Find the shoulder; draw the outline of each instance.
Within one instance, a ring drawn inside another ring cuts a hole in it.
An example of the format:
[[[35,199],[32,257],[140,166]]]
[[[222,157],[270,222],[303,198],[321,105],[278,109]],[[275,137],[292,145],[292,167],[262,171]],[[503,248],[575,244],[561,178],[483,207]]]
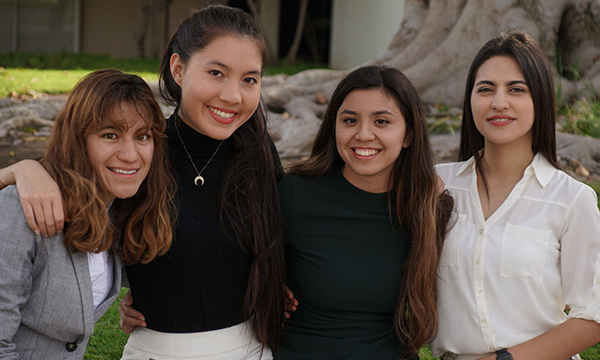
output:
[[[15,186],[12,185],[0,190],[0,233],[5,233],[6,230],[2,227],[6,226],[13,228],[22,224],[27,224],[18,193]]]
[[[544,197],[548,200],[552,200],[556,202],[564,204],[566,207],[570,207],[577,203],[582,201],[596,207],[597,201],[597,196],[594,190],[589,186],[575,179],[563,171],[557,169],[555,174],[554,174],[544,190]]]
[[[435,169],[438,176],[442,179],[445,184],[451,183],[454,178],[458,175],[460,170],[465,166],[467,162],[463,161],[464,162],[441,163],[435,165]]]

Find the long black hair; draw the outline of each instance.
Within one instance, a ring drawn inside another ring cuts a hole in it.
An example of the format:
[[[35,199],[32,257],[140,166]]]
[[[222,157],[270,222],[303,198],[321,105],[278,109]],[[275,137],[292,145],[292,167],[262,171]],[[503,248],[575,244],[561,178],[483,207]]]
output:
[[[406,136],[410,136],[410,145],[403,149],[394,164],[389,181],[391,192],[389,202],[390,221],[408,229],[411,235],[410,245],[401,279],[401,286],[396,313],[396,331],[405,354],[416,354],[426,341],[431,340],[437,332],[438,320],[436,305],[436,276],[446,228],[453,206],[453,198],[446,192],[440,194],[434,166],[434,156],[430,145],[424,112],[419,95],[412,84],[403,73],[396,69],[383,66],[369,66],[356,69],[347,75],[337,86],[328,105],[309,159],[297,164],[290,169],[289,173],[302,176],[318,177],[331,172],[345,164],[336,147],[336,125],[337,113],[347,95],[356,90],[381,89],[397,102],[406,123]]]
[[[246,317],[253,319],[253,326],[259,340],[264,344],[273,348],[277,345],[284,312],[284,276],[283,245],[281,241],[282,224],[278,194],[276,186],[279,161],[267,131],[266,118],[266,107],[261,96],[256,112],[239,128],[232,134],[231,138],[235,153],[224,174],[221,186],[222,221],[233,227],[233,233],[228,235],[240,242],[242,247],[252,254],[253,260],[245,302]],[[265,41],[250,15],[238,9],[217,5],[208,7],[194,13],[181,23],[177,31],[170,40],[162,60],[160,72],[160,93],[171,105],[180,106],[182,96],[181,89],[172,76],[170,69],[170,58],[176,52],[185,65],[195,53],[202,50],[218,37],[229,35],[234,35],[254,40],[261,53],[264,66],[267,57]]]

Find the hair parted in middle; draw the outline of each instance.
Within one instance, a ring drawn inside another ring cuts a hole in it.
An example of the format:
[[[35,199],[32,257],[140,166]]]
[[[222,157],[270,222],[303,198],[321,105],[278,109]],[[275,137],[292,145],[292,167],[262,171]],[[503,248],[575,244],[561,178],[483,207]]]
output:
[[[86,76],[74,87],[63,109],[56,118],[51,137],[41,163],[58,184],[66,204],[66,210],[71,222],[66,225],[64,241],[66,247],[79,251],[89,252],[114,251],[128,264],[148,262],[167,251],[172,241],[174,179],[171,175],[164,132],[167,123],[150,88],[139,76],[111,69],[94,71]],[[90,162],[85,139],[108,124],[121,130],[127,125],[121,115],[120,106],[124,103],[132,104],[153,134],[154,148],[151,166],[146,178],[134,196],[127,199],[115,199],[110,208],[111,222],[103,199],[108,191]]]
[[[396,314],[396,331],[399,339],[408,354],[416,354],[426,341],[430,340],[436,335],[438,320],[436,306],[436,276],[447,224],[453,207],[453,198],[446,192],[440,194],[437,178],[434,168],[434,156],[430,146],[424,112],[419,95],[412,84],[403,73],[396,69],[383,66],[365,66],[357,69],[348,74],[336,87],[324,115],[323,121],[316,137],[310,157],[306,160],[291,167],[288,173],[302,176],[319,177],[342,167],[344,163],[336,148],[336,120],[339,109],[347,95],[356,90],[380,89],[397,102],[406,123],[406,136],[410,136],[410,145],[402,150],[395,162],[389,179],[390,189],[389,195],[390,216],[392,223],[408,228],[411,234],[409,249],[405,262]]]
[[[530,91],[534,107],[534,121],[532,131],[532,149],[534,154],[541,153],[554,167],[559,168],[557,160],[555,126],[556,121],[555,96],[552,74],[548,60],[535,40],[523,30],[508,30],[491,39],[479,50],[470,67],[466,82],[463,110],[463,115],[459,156],[459,161],[465,161],[475,155],[477,160],[480,158],[479,151],[484,148],[484,139],[475,126],[471,104],[471,98],[478,70],[489,59],[496,56],[502,56],[514,59],[518,64]]]
[[[276,183],[283,170],[278,167],[279,161],[275,148],[267,131],[267,108],[261,95],[255,114],[232,134],[231,138],[235,153],[224,174],[221,186],[221,221],[233,226],[233,233],[228,235],[239,242],[254,258],[245,302],[246,317],[253,319],[253,327],[259,340],[276,351],[284,312],[284,293],[285,273],[283,256],[282,231],[282,220]],[[181,23],[177,31],[170,40],[162,58],[159,84],[161,93],[168,103],[177,107],[181,105],[182,91],[173,78],[170,69],[170,60],[174,52],[178,54],[185,66],[194,54],[202,50],[214,40],[222,36],[232,35],[253,40],[262,56],[262,69],[265,65],[267,57],[266,44],[260,31],[250,15],[239,9],[221,5],[212,5],[194,13]]]

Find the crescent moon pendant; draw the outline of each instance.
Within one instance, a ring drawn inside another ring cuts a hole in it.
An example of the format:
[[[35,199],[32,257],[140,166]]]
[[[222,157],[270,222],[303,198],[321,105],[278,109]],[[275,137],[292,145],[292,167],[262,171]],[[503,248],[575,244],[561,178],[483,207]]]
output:
[[[198,181],[200,181],[200,186],[203,186],[204,182],[204,178],[202,176],[198,175],[199,176],[195,177],[194,182],[197,187],[198,185]]]

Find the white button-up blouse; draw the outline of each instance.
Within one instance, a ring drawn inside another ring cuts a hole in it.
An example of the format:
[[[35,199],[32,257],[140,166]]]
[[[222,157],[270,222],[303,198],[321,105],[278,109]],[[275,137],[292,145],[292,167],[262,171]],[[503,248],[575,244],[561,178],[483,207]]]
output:
[[[455,213],[446,237],[438,275],[438,296],[439,330],[437,337],[430,345],[433,354],[439,356],[447,351],[468,356],[463,358],[475,358],[502,348],[509,348],[536,337],[570,318],[581,318],[600,322],[600,217],[596,195],[592,189],[553,167],[544,157],[538,154],[526,169],[523,176],[501,206],[485,221],[479,198],[474,158],[465,162],[437,165],[436,169],[455,200]],[[571,309],[567,317],[563,310],[568,303]]]

